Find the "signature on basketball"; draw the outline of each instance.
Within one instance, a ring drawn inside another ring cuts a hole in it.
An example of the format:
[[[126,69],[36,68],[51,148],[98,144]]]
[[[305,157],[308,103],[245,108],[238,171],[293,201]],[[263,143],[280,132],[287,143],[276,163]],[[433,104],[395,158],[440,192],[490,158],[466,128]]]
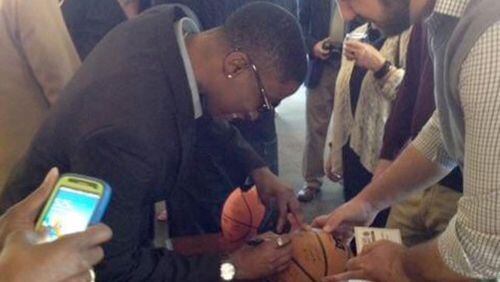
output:
[[[339,239],[333,236],[332,235],[334,242],[335,240],[335,247],[344,251],[346,250],[346,248],[342,241]]]

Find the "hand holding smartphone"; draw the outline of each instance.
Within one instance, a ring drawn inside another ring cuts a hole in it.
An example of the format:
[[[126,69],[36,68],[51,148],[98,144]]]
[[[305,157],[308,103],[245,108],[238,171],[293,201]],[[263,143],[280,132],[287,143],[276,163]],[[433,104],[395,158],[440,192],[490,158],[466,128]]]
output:
[[[58,181],[38,219],[35,230],[44,234],[41,242],[51,242],[62,236],[86,230],[89,225],[93,225],[100,222],[105,212],[110,200],[111,194],[111,187],[105,182],[95,178],[74,174],[64,174]]]

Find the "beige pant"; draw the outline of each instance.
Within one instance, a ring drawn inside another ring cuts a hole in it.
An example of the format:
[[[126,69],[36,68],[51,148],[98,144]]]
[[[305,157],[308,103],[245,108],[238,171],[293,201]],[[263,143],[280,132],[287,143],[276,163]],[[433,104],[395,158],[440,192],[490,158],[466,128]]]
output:
[[[436,184],[428,189],[413,195],[405,201],[393,206],[390,213],[387,224],[387,228],[396,228],[401,230],[402,239],[404,244],[409,247],[431,240],[444,231],[452,217],[456,214],[457,208],[457,203],[462,194],[454,191],[442,185]],[[469,282],[496,282],[500,281],[499,279],[476,280],[472,279]]]
[[[324,174],[323,163],[326,137],[330,118],[332,113],[336,79],[338,71],[326,64],[321,78],[319,84],[315,89],[306,89],[306,142],[303,157],[302,172],[307,186],[320,188]]]
[[[442,185],[437,184],[429,188],[412,196],[405,201],[391,207],[391,211],[387,223],[387,227],[400,229],[403,241],[406,246],[411,246],[431,240],[444,231],[452,217],[456,214],[457,208],[457,203],[462,194],[454,191]]]

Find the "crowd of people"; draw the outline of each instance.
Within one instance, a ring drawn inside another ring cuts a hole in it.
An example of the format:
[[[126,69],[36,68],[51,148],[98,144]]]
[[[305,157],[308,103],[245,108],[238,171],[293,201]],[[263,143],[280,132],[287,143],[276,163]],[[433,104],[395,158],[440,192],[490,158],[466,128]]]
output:
[[[208,281],[257,280],[285,270],[292,262],[291,234],[284,232],[289,221],[306,228],[299,202],[314,204],[325,178],[342,183],[345,203],[310,223],[349,244],[355,226],[389,227],[401,230],[403,245],[382,241],[369,245],[347,263],[345,272],[324,279],[331,282],[364,279],[375,281],[475,281],[500,278],[500,208],[498,168],[500,122],[498,97],[500,86],[500,1],[494,0],[215,0],[0,0],[0,281]],[[158,216],[166,220],[170,238],[221,232],[222,204],[235,188],[247,190],[255,186],[264,205],[278,213],[275,231],[257,235],[262,244],[246,244],[229,253],[185,256],[154,245],[156,204],[163,201],[167,209]],[[71,172],[106,180],[114,193],[102,223],[50,243],[38,243],[40,235],[34,231],[35,221],[61,173]],[[296,92],[303,83],[306,88],[306,136],[302,168],[304,185],[296,195],[292,187],[278,177],[279,171],[275,110],[280,101]]]

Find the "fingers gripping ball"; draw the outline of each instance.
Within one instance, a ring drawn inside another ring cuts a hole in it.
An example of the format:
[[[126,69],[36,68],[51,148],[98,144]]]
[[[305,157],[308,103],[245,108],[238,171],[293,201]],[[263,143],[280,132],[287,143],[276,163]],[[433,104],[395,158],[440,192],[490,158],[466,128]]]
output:
[[[237,189],[229,196],[224,205],[222,215],[221,226],[224,240],[233,243],[240,242],[242,243],[253,236],[257,235],[257,231],[265,215],[265,207],[260,200],[256,189],[255,187],[247,192],[243,192],[241,189]]]
[[[332,235],[316,229],[306,231],[299,231],[292,236],[293,256],[292,263],[288,269],[283,272],[278,274],[269,280],[273,282],[309,282],[320,281],[323,277],[344,272],[346,269],[346,263],[350,256],[348,248],[339,240],[336,240]]]

